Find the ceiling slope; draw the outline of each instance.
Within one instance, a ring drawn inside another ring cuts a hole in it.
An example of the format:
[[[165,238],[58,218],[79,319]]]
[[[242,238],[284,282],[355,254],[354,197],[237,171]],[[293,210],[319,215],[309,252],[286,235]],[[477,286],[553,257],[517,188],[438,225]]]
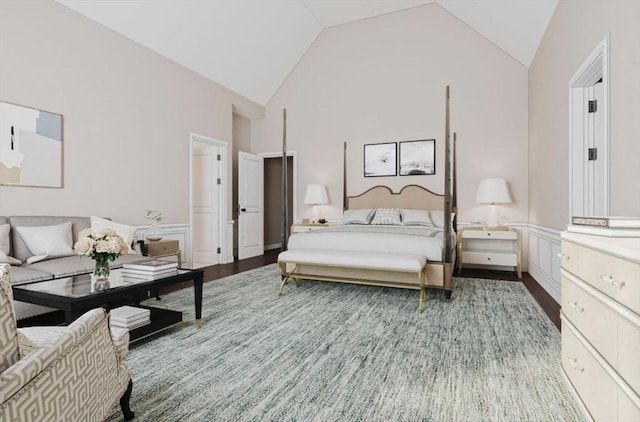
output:
[[[120,34],[228,88],[262,105],[266,104],[323,29],[333,26],[433,3],[429,0],[220,0],[213,1],[198,0],[56,0],[62,4]],[[436,0],[440,5],[525,66],[529,66],[559,0]]]

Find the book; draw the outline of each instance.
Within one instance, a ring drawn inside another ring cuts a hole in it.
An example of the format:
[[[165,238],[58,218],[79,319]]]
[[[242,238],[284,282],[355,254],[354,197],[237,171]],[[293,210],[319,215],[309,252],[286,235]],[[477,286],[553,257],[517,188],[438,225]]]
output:
[[[179,263],[164,260],[154,259],[144,259],[141,260],[123,264],[122,269],[134,269],[152,271],[160,271],[168,269],[177,268]]]
[[[121,323],[117,321],[111,321],[111,325],[121,328],[125,328],[129,330],[135,329],[148,324],[151,323],[149,319],[145,320],[142,320],[137,322],[129,323]]]
[[[136,321],[142,318],[150,319],[150,311],[149,309],[126,305],[116,308],[112,309],[110,312],[110,320],[121,321]]]
[[[177,272],[177,268],[170,268],[170,269],[154,271],[134,269],[124,268],[120,271],[124,275],[133,275],[137,274],[146,275],[157,275],[176,274]]]
[[[598,227],[611,228],[640,229],[640,218],[626,217],[602,216],[587,217],[575,216],[572,219],[572,225],[580,225]]]
[[[175,269],[170,272],[141,274],[143,273],[128,273],[123,270],[121,273],[123,281],[128,282],[132,282],[151,281],[171,276],[177,274],[177,269]]]
[[[619,228],[610,228],[598,226],[580,225],[570,225],[566,228],[568,232],[591,235],[609,237],[634,238],[640,238],[640,229],[630,228],[631,229]]]

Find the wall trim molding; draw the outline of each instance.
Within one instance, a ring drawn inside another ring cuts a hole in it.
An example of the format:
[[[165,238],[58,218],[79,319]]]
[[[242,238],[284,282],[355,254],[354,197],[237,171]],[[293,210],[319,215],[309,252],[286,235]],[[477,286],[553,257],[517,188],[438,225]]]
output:
[[[528,261],[528,272],[552,297],[557,303],[561,303],[561,283],[560,268],[561,264],[560,260],[557,256],[561,251],[561,240],[560,236],[561,230],[530,223],[528,225],[528,244],[529,248]]]

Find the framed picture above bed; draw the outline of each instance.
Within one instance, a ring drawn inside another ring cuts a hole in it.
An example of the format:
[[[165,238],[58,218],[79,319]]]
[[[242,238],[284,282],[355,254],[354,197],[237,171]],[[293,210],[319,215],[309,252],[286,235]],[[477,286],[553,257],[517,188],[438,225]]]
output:
[[[404,141],[399,143],[400,167],[400,176],[417,175],[431,175],[435,174],[435,139],[424,140]]]
[[[366,177],[397,176],[397,145],[396,141],[391,143],[367,144],[364,145],[364,176]]]

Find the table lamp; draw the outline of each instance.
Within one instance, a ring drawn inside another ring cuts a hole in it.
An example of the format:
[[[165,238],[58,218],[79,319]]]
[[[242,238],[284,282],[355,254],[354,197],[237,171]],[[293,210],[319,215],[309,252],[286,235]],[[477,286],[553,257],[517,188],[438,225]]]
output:
[[[481,179],[477,192],[476,201],[478,203],[486,203],[490,204],[490,208],[486,223],[488,227],[497,227],[498,225],[497,211],[496,204],[503,203],[511,203],[512,201],[508,189],[506,181],[500,178],[494,178],[490,179]]]
[[[307,187],[305,196],[304,200],[304,204],[309,205],[313,205],[313,222],[319,222],[319,214],[318,205],[324,205],[329,204],[326,188],[324,185],[318,184],[308,184]]]

